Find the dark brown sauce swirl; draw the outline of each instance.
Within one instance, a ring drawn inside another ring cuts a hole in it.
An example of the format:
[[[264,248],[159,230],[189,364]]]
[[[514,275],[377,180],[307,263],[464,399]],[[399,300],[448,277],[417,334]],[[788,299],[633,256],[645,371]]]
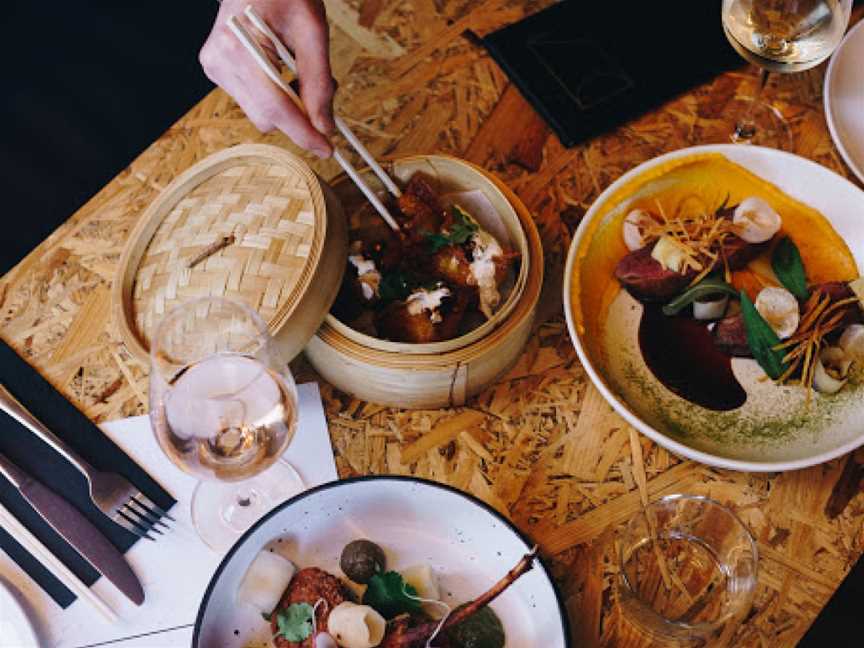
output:
[[[644,310],[639,329],[639,342],[643,358],[655,377],[670,390],[679,396],[695,404],[711,410],[724,411],[736,409],[745,403],[747,394],[735,377],[731,365],[731,358],[716,347],[706,323],[696,320],[689,316],[670,317],[663,314],[660,305],[643,304]]]

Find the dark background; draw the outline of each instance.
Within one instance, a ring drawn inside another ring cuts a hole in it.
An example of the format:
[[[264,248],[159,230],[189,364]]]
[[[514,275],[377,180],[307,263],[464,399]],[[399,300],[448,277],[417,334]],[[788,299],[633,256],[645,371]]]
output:
[[[0,193],[5,212],[0,259],[0,275],[9,269],[75,211],[213,87],[198,67],[197,53],[210,28],[218,4],[204,0],[153,0],[131,3],[114,0],[82,0],[67,2],[15,1],[3,4],[3,36],[0,40],[0,122],[3,128],[0,151]],[[800,646],[864,646],[864,563],[858,563]]]

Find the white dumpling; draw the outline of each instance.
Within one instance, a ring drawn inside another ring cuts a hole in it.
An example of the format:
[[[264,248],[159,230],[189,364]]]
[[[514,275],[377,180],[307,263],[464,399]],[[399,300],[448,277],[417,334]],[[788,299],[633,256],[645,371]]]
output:
[[[356,604],[349,602],[343,602],[329,613],[327,631],[342,648],[373,648],[381,643],[384,637],[386,626],[386,621],[379,613],[369,606]]]
[[[280,555],[267,550],[260,552],[252,562],[242,580],[237,593],[238,602],[250,605],[263,613],[268,614],[274,610],[285,590],[294,576],[295,570],[293,563]]]
[[[413,587],[416,591],[418,597],[427,601],[440,601],[440,590],[437,579],[433,571],[429,565],[416,565],[400,571],[405,583]],[[424,611],[432,617],[438,619],[443,616],[447,607],[440,604],[431,604],[425,601],[423,604]]]

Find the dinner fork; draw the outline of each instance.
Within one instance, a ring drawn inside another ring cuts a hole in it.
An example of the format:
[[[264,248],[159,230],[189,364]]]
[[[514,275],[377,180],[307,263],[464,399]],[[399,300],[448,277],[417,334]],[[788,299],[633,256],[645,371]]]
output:
[[[54,434],[13,396],[4,385],[0,382],[0,409],[30,430],[72,464],[87,479],[90,498],[99,510],[117,524],[137,536],[151,540],[156,540],[149,532],[161,534],[160,525],[166,529],[170,527],[160,519],[165,518],[175,522],[173,517],[156,505],[144,494],[123,477],[117,474],[99,471],[82,458],[63,441]]]

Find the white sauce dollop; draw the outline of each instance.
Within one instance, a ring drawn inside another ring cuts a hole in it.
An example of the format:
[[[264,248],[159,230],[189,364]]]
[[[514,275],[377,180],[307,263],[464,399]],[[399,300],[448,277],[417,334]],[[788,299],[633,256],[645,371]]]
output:
[[[503,256],[503,249],[496,239],[489,233],[483,230],[479,230],[472,236],[473,250],[473,260],[470,266],[471,280],[478,288],[480,303],[480,309],[487,319],[492,317],[493,309],[500,303],[500,294],[497,289],[496,274],[496,268],[494,258]]]
[[[360,254],[353,254],[348,257],[350,263],[356,268],[363,295],[366,300],[371,300],[378,294],[381,278],[381,273],[377,270],[374,260],[367,259]]]
[[[430,321],[434,323],[439,323],[443,319],[441,315],[438,311],[444,298],[451,296],[451,291],[446,287],[443,286],[432,290],[420,289],[409,295],[406,300],[407,310],[410,315],[418,315],[426,311],[430,311]]]

